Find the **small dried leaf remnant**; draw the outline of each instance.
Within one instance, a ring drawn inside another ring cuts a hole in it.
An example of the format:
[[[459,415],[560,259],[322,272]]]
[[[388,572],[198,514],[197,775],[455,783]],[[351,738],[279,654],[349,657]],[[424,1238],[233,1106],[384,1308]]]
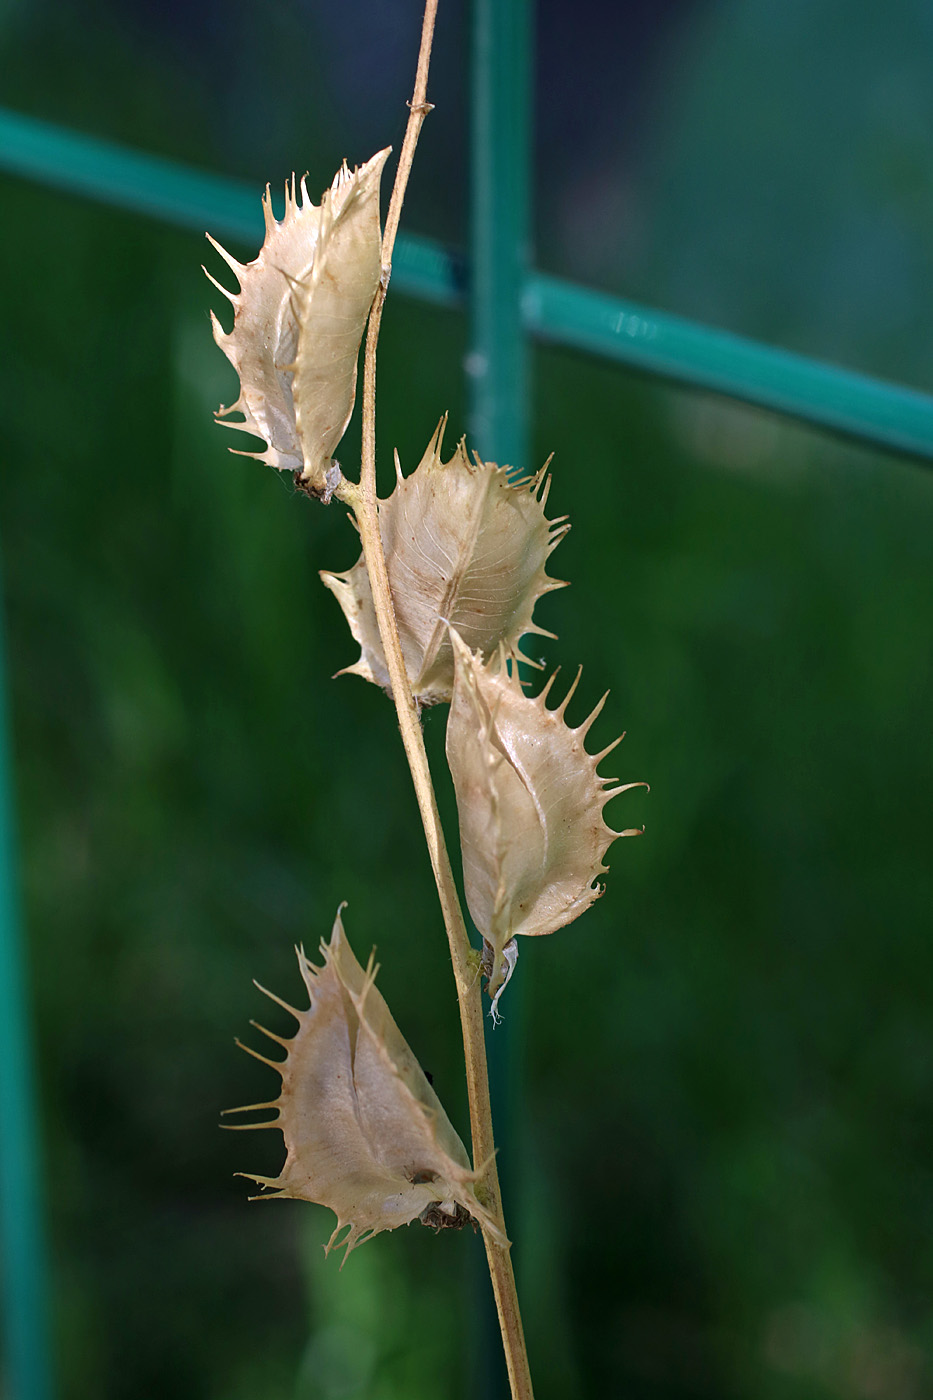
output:
[[[507,468],[469,458],[462,440],[448,463],[440,460],[445,420],[440,422],[416,471],[404,478],[396,461],[397,483],[391,497],[379,503],[379,521],[403,655],[415,698],[422,705],[451,700],[455,664],[447,624],[453,624],[470,647],[488,657],[501,644],[516,651],[521,637],[530,632],[552,637],[531,620],[535,604],[543,594],[564,585],[545,573],[546,560],[569,527],[564,520],[547,521],[544,513],[549,486],[545,470],[518,482],[510,480]],[[378,630],[367,569],[362,558],[346,574],[322,573],[324,584],[335,594],[361,651],[360,659],[347,670],[389,690],[389,678]]]
[[[338,1222],[326,1249],[345,1245],[347,1252],[379,1233],[407,1224],[424,1213],[432,1224],[438,1212],[452,1219],[465,1210],[502,1243],[501,1233],[476,1197],[468,1157],[440,1102],[376,988],[373,960],[364,972],[349,946],[338,911],[329,945],[322,943],[323,966],[316,967],[299,951],[299,967],[311,999],[306,1012],[287,1007],[300,1026],[290,1041],[265,1032],[287,1049],[285,1061],[267,1061],[282,1077],[281,1093],[275,1101],[250,1108],[275,1108],[278,1117],[263,1126],[281,1128],[288,1153],[279,1177],[249,1177],[273,1194],[321,1203],[335,1212]]]
[[[265,439],[266,451],[252,455],[280,470],[293,471],[308,492],[329,500],[341,477],[331,458],[349,422],[355,399],[359,346],[381,273],[379,186],[388,148],[352,173],[344,163],[318,208],[310,201],[304,179],[285,188],[285,215],[280,223],[273,216],[268,186],[263,201],[266,235],[257,259],[243,266],[207,235],[238,278],[240,289],[236,295],[209,278],[234,305],[234,328],[227,334],[212,313],[215,340],[238,372],[241,390],[235,404],[217,411],[218,422]],[[228,421],[233,413],[242,413],[242,421]]]
[[[451,628],[457,673],[447,731],[447,753],[458,804],[466,897],[470,913],[486,944],[490,994],[495,996],[511,974],[516,955],[515,935],[547,935],[575,919],[603,893],[597,878],[607,870],[602,859],[616,837],[639,834],[636,830],[615,831],[604,821],[603,810],[610,798],[641,783],[619,784],[598,774],[597,766],[620,740],[593,756],[585,750],[585,736],[604,705],[605,695],[583,724],[571,729],[564,716],[577,682],[555,710],[545,704],[557,672],[534,699],[524,694],[513,657],[510,663],[503,649],[486,665]]]

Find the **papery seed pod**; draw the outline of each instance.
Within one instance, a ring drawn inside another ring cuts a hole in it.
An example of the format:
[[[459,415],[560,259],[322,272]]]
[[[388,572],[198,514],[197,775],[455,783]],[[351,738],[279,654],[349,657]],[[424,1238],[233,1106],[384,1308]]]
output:
[[[390,151],[386,148],[352,174],[344,163],[318,208],[309,199],[305,179],[286,185],[284,219],[279,223],[273,216],[268,186],[263,201],[266,236],[256,260],[243,266],[208,235],[209,240],[235,273],[241,288],[236,295],[206,274],[235,307],[234,328],[227,334],[212,312],[214,338],[238,372],[241,390],[235,403],[214,415],[222,424],[265,439],[266,451],[249,454],[279,469],[295,472],[304,488],[328,501],[341,476],[331,457],[346,428],[354,405],[360,342],[381,273],[379,190],[382,169]],[[227,421],[232,413],[242,413],[242,421]]]
[[[487,656],[502,643],[514,651],[526,632],[554,637],[532,621],[534,605],[544,593],[566,585],[545,574],[546,559],[569,528],[565,518],[549,521],[544,514],[550,482],[545,469],[520,481],[511,480],[507,468],[469,458],[463,440],[447,463],[440,460],[446,417],[437,428],[416,471],[404,478],[396,456],[397,484],[392,496],[379,503],[379,520],[402,649],[416,701],[425,705],[450,700],[453,686],[453,655],[446,624],[454,624],[469,646]],[[389,676],[378,631],[367,569],[362,558],[345,574],[322,572],[322,580],[337,598],[362,652],[359,661],[345,669],[389,690]]]
[[[607,871],[602,859],[616,837],[640,834],[636,829],[616,831],[607,825],[602,812],[610,798],[642,783],[620,784],[597,773],[598,764],[621,740],[592,756],[585,750],[585,736],[604,705],[606,695],[582,724],[572,729],[564,718],[581,673],[558,708],[549,710],[546,701],[557,673],[552,675],[537,698],[524,695],[515,661],[502,650],[486,664],[450,629],[457,669],[445,745],[457,797],[467,905],[486,944],[490,995],[497,996],[511,974],[517,953],[515,935],[547,935],[575,919],[603,893],[597,878]]]
[[[476,1197],[469,1159],[438,1098],[374,984],[377,970],[372,958],[365,972],[350,949],[338,910],[329,945],[322,943],[323,966],[313,966],[300,949],[299,967],[310,996],[310,1008],[300,1012],[269,992],[265,993],[296,1017],[300,1029],[288,1040],[257,1027],[287,1050],[284,1062],[248,1052],[278,1071],[283,1082],[278,1099],[227,1112],[275,1109],[277,1116],[271,1122],[236,1126],[280,1128],[288,1153],[279,1177],[250,1176],[269,1193],[255,1199],[285,1196],[321,1203],[335,1212],[338,1222],[326,1249],[345,1245],[347,1254],[364,1240],[406,1224],[424,1214],[435,1225],[437,1213],[462,1222],[465,1211],[503,1244],[504,1236]]]

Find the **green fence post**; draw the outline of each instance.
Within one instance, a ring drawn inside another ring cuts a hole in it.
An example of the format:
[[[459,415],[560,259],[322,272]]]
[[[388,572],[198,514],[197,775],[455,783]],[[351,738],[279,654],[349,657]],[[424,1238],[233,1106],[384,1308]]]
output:
[[[27,983],[22,947],[10,763],[8,749],[2,630],[0,626],[0,1248],[2,1252],[5,1394],[12,1400],[52,1400],[53,1386],[47,1306],[46,1251],[41,1206],[41,1172],[39,1162],[36,1098],[29,1025]]]
[[[469,425],[472,444],[480,454],[525,472],[528,468],[528,348],[522,314],[522,296],[529,267],[532,140],[530,83],[532,26],[529,0],[475,0],[473,20],[471,199],[470,349],[466,365],[469,389]]]
[[[522,298],[530,264],[532,144],[531,76],[533,32],[531,0],[474,0],[472,17],[471,198],[469,304],[469,350],[466,361],[469,445],[484,458],[526,473],[529,467],[529,348],[522,310]],[[515,1241],[519,1215],[518,1178],[521,1143],[521,1115],[522,969],[504,999],[504,1022],[492,1032],[487,1018],[487,1047],[497,1145],[501,1153],[500,1172],[510,1234]],[[490,1294],[486,1291],[482,1393],[490,1397],[509,1394]]]

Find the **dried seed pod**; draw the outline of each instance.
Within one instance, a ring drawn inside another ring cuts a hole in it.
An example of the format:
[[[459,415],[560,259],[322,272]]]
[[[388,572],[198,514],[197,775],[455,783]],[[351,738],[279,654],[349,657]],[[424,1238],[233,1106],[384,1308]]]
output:
[[[235,295],[207,274],[235,308],[234,328],[227,334],[212,312],[214,338],[241,378],[239,398],[229,407],[222,407],[215,417],[225,425],[265,439],[266,451],[250,454],[278,469],[294,471],[308,491],[328,501],[341,476],[331,457],[346,428],[354,405],[360,341],[381,273],[379,190],[382,169],[390,150],[385,149],[352,174],[344,163],[318,208],[309,199],[305,179],[285,187],[285,216],[280,223],[273,216],[268,186],[263,201],[266,236],[256,260],[243,266],[208,235],[208,239],[237,276],[241,289]],[[242,421],[227,421],[232,413],[242,413]]]
[[[469,458],[462,440],[449,462],[440,460],[446,418],[440,422],[415,473],[403,477],[396,457],[397,485],[391,497],[379,503],[379,520],[403,654],[415,697],[422,705],[450,700],[455,666],[446,623],[454,624],[469,646],[487,656],[502,643],[514,651],[525,633],[554,636],[531,621],[536,602],[545,593],[565,585],[545,574],[546,559],[569,528],[565,519],[548,521],[544,514],[549,487],[546,469],[519,482],[510,480],[507,468]],[[359,661],[345,669],[389,690],[389,677],[377,625],[367,570],[362,557],[347,574],[321,573],[322,580],[337,598],[362,652]]]
[[[438,1098],[374,984],[377,970],[371,957],[365,972],[351,951],[338,910],[330,942],[321,946],[324,966],[316,967],[299,951],[299,967],[310,996],[310,1007],[302,1012],[266,992],[297,1019],[300,1029],[288,1040],[257,1027],[287,1050],[285,1061],[274,1061],[248,1051],[279,1072],[283,1083],[277,1100],[227,1112],[276,1109],[272,1122],[237,1126],[281,1129],[288,1154],[279,1177],[248,1176],[271,1194],[321,1203],[335,1212],[338,1222],[326,1249],[345,1245],[347,1254],[364,1240],[410,1222],[425,1213],[432,1223],[438,1206],[450,1218],[465,1210],[502,1244],[505,1238],[476,1196],[468,1157]]]
[[[592,756],[585,750],[584,737],[604,705],[605,695],[582,725],[571,729],[564,716],[579,679],[579,672],[562,704],[552,711],[545,704],[557,672],[534,699],[524,694],[514,661],[502,650],[486,665],[451,628],[456,665],[455,684],[447,730],[447,753],[458,804],[466,897],[470,913],[486,944],[490,995],[497,996],[511,974],[517,952],[515,935],[547,935],[575,919],[603,893],[597,877],[607,870],[602,861],[613,839],[640,833],[632,829],[617,832],[606,824],[602,810],[612,797],[641,783],[620,784],[597,773],[598,764],[621,740]]]

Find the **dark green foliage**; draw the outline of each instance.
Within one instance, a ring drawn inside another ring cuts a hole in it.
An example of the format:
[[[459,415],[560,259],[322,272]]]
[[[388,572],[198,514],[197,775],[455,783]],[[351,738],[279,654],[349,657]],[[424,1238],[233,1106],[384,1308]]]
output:
[[[630,730],[606,770],[653,783],[608,811],[618,826],[646,822],[646,836],[613,848],[607,896],[574,927],[523,948],[526,1101],[508,1169],[530,1348],[540,1400],[623,1394],[636,1400],[918,1398],[930,1390],[932,1009],[930,923],[933,480],[926,470],[548,350],[537,357],[536,461],[555,449],[553,509],[574,521],[552,569],[574,585],[540,607],[561,641],[535,647],[549,664],[585,665],[578,714],[613,687],[593,742]],[[468,1234],[437,1237],[413,1228],[360,1249],[342,1273],[318,1249],[331,1226],[325,1212],[291,1203],[248,1206],[232,1171],[276,1167],[279,1136],[218,1133],[218,1109],[268,1096],[275,1078],[232,1048],[251,1016],[289,1030],[249,984],[252,976],[289,998],[300,991],[291,945],[316,946],[343,897],[356,950],[378,944],[381,988],[460,1129],[465,1129],[455,1001],[443,934],[391,708],[371,685],[329,677],[357,653],[315,571],[349,566],[358,550],[342,510],[298,499],[267,469],[230,455],[209,411],[231,397],[232,374],[210,340],[201,241],[4,180],[1,234],[6,436],[0,507],[26,900],[39,1043],[63,1396],[124,1400],[150,1394],[259,1400],[439,1400],[461,1396],[472,1323]],[[462,321],[390,299],[381,348],[379,442],[388,485],[393,445],[412,468],[442,410],[461,430]],[[125,78],[126,139],[154,139],[170,84],[134,91]],[[51,35],[46,114],[78,121],[85,107],[52,91],[68,54]],[[202,130],[174,134],[161,149],[212,163]],[[428,716],[429,745],[440,760],[442,713]]]

